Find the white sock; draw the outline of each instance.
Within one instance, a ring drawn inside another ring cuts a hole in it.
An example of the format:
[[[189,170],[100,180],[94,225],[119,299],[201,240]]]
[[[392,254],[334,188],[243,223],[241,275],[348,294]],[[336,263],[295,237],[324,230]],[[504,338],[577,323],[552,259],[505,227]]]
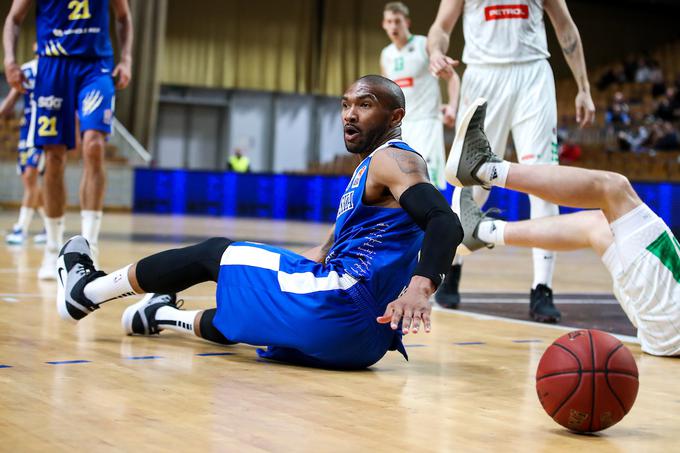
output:
[[[36,211],[32,208],[24,206],[21,206],[20,210],[19,217],[15,226],[15,228],[21,229],[23,235],[27,235],[28,233],[29,227],[35,212]]]
[[[101,223],[103,213],[102,211],[86,210],[81,210],[81,234],[88,242],[92,246],[96,247],[98,243],[98,239]]]
[[[112,300],[136,294],[129,281],[128,275],[128,271],[131,265],[129,265],[104,276],[96,279],[86,285],[84,289],[84,293],[87,298],[94,303],[99,304]]]
[[[509,162],[503,161],[501,162],[489,162],[482,164],[476,175],[480,179],[486,184],[493,186],[505,187],[506,181],[510,166]]]
[[[156,311],[155,318],[160,328],[172,330],[178,332],[195,336],[194,323],[196,316],[201,310],[191,310],[193,311],[182,310],[169,306],[162,306]]]
[[[480,223],[477,230],[477,236],[481,241],[497,245],[505,245],[504,238],[504,230],[507,222],[500,220],[487,220]]]
[[[453,266],[458,265],[462,265],[463,263],[463,258],[461,255],[457,254],[456,254],[453,260],[452,265]]]
[[[552,281],[554,272],[556,252],[538,248],[533,248],[532,252],[534,268],[534,279],[532,285],[532,289],[535,289],[540,283],[552,288]]]
[[[57,253],[63,243],[64,227],[64,216],[55,218],[45,217],[45,227],[47,239],[46,246],[46,251]]]

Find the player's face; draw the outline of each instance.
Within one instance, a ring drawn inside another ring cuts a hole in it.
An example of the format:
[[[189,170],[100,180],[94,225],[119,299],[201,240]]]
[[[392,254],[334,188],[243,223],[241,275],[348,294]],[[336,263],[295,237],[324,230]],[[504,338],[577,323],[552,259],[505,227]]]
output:
[[[342,99],[342,115],[345,145],[348,151],[354,153],[359,153],[371,150],[380,145],[379,141],[383,138],[392,125],[393,111],[383,105],[380,101],[379,95],[366,84],[358,83],[351,87],[344,95]]]
[[[399,41],[408,39],[410,22],[403,14],[390,11],[385,11],[383,14],[383,21],[382,25],[384,29],[391,41]]]

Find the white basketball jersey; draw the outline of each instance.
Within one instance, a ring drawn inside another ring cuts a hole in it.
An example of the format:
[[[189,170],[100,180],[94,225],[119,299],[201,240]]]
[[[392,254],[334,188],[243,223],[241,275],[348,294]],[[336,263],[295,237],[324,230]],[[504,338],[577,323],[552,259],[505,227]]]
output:
[[[438,81],[429,71],[429,58],[426,47],[427,37],[419,35],[412,35],[410,39],[402,49],[398,49],[395,45],[391,44],[383,49],[381,55],[381,65],[386,76],[398,84],[403,90],[406,101],[406,112],[405,121],[429,118],[438,118],[441,101],[441,96]]]
[[[543,0],[464,0],[463,27],[465,43],[462,59],[465,64],[500,64],[526,62],[550,57],[547,46],[544,18]]]

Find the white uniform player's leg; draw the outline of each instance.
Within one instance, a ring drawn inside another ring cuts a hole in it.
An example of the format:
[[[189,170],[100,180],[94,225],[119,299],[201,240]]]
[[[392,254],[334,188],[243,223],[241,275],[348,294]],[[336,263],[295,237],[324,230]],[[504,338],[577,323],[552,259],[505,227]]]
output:
[[[402,138],[406,142],[414,149],[421,154],[427,163],[429,176],[431,181],[438,189],[442,190],[446,188],[446,182],[444,172],[445,161],[444,152],[444,135],[443,124],[440,119],[435,118],[410,121],[404,120],[402,124]]]
[[[482,97],[487,99],[487,108],[485,122],[485,131],[493,151],[500,156],[504,155],[511,124],[511,117],[513,101],[513,91],[509,75],[513,69],[507,65],[469,65],[462,78],[459,107],[458,112],[465,112],[468,108],[477,98]],[[435,295],[435,299],[439,304],[448,308],[456,308],[460,300],[458,288],[463,259],[461,255],[457,254],[443,284]],[[476,185],[473,189],[473,196],[478,206],[483,206],[489,196],[490,191]],[[460,126],[461,115],[457,117],[456,129]]]
[[[555,90],[551,67],[545,59],[535,62],[518,66],[518,96],[514,105],[513,116],[512,133],[519,163],[528,165],[539,164],[558,164],[556,131],[557,119]],[[546,299],[546,310],[531,311],[533,318],[538,321],[554,322],[559,321],[560,314],[552,305],[552,293],[551,289],[555,263],[555,252],[536,248],[533,249],[534,279],[532,285],[532,302],[543,305],[538,299]],[[559,207],[530,194],[531,219],[559,215]]]
[[[607,251],[602,258],[614,280],[614,292],[630,320],[637,328],[642,350],[650,354],[664,356],[680,355],[680,244],[665,223],[645,205],[640,205],[615,221],[610,225],[614,236],[614,244]]]

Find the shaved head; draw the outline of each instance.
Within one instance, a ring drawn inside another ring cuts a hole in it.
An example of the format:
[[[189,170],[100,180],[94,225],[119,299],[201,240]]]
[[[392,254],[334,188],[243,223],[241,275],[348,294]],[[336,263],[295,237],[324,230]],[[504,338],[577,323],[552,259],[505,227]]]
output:
[[[382,105],[389,109],[396,109],[398,108],[405,109],[405,98],[402,90],[396,83],[389,79],[380,75],[367,75],[358,79],[354,84],[355,86],[361,84],[366,85],[376,96]]]

